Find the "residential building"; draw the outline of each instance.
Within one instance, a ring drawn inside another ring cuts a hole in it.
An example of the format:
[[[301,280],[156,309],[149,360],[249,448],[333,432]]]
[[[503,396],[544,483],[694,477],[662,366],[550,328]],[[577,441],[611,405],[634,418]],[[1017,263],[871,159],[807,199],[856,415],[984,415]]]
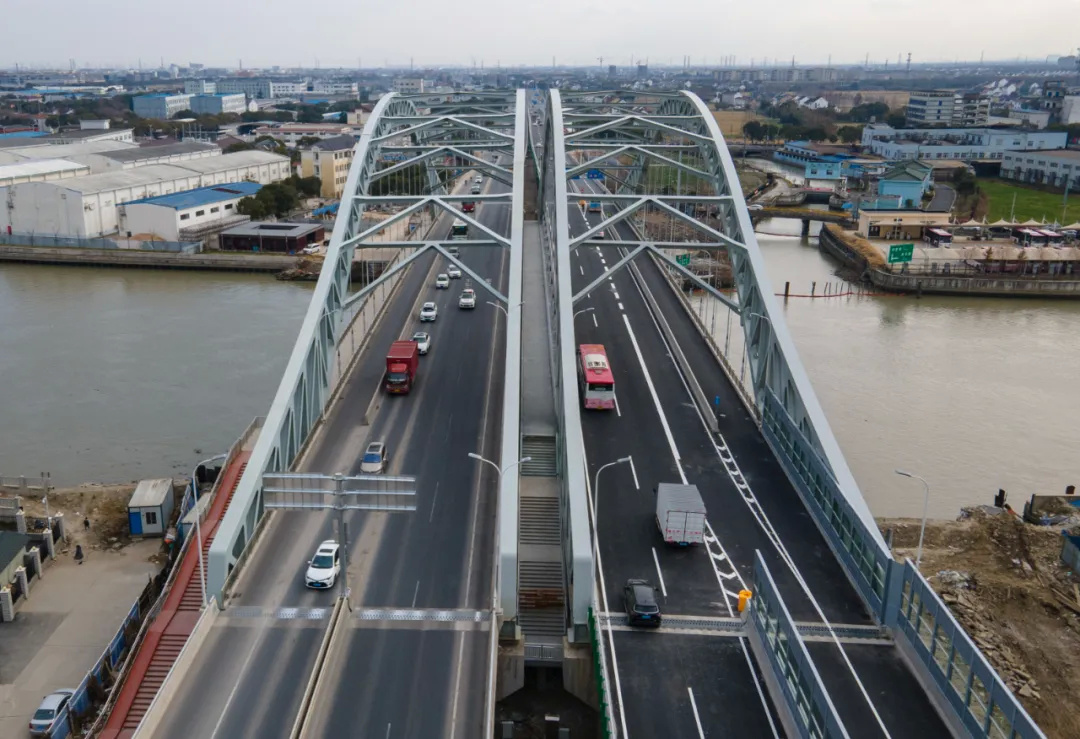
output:
[[[343,193],[357,140],[353,135],[342,135],[325,139],[318,143],[301,151],[301,177],[318,177],[322,182],[320,195],[325,198],[340,198]]]
[[[1000,173],[1002,178],[1043,185],[1064,189],[1067,185],[1071,191],[1080,192],[1080,150],[1007,152],[1003,158]]]
[[[1069,93],[1069,89],[1065,81],[1061,80],[1048,80],[1043,87],[1043,94],[1041,107],[1050,113],[1050,123],[1058,123],[1061,118],[1061,114],[1065,97]]]
[[[246,95],[239,93],[217,93],[215,94],[195,95],[190,98],[190,109],[200,115],[240,114],[247,111]]]
[[[990,99],[978,93],[963,93],[947,90],[935,90],[933,91],[915,91],[910,93],[907,111],[907,125],[914,128],[939,126],[948,127],[975,127],[987,125],[990,106]]]
[[[242,198],[256,195],[262,187],[260,183],[244,181],[225,185],[218,185],[131,201],[117,206],[120,233],[130,238],[134,236],[152,235],[167,241],[193,241],[205,239],[208,234],[241,223],[249,218],[237,214],[237,205]]]
[[[273,223],[251,222],[225,230],[220,235],[221,249],[225,250],[287,253],[294,254],[309,246],[321,244],[325,238],[325,226],[320,223],[300,223],[278,222]]]
[[[1066,95],[1062,100],[1062,106],[1060,114],[1059,123],[1066,125],[1070,125],[1080,123],[1080,95]]]
[[[355,99],[359,97],[359,90],[357,82],[346,81],[324,80],[317,80],[312,83],[310,92],[323,95],[347,96]]]
[[[217,83],[210,80],[199,79],[197,80],[189,80],[185,81],[185,86],[184,90],[186,94],[197,95],[212,95],[217,93]]]
[[[143,118],[166,120],[170,119],[178,113],[190,108],[191,95],[185,94],[172,94],[162,93],[137,96],[132,99],[132,107],[135,114]]]
[[[0,229],[18,232],[83,237],[97,237],[118,232],[117,206],[128,202],[210,186],[250,181],[266,184],[283,180],[292,174],[289,158],[262,151],[244,151],[171,164],[161,164],[103,173],[51,182],[32,182],[0,187]]]
[[[910,161],[901,163],[887,171],[878,182],[878,194],[880,198],[899,197],[899,208],[920,208],[923,196],[930,190],[932,179],[932,168],[917,161]]]
[[[1001,160],[1005,151],[1064,149],[1067,144],[1067,133],[1063,132],[962,128],[895,129],[885,124],[869,124],[863,128],[862,145],[873,154],[891,160],[909,160],[913,159],[932,160],[954,159],[963,161],[978,160]]]
[[[314,124],[300,123],[291,124],[287,123],[277,126],[261,126],[252,132],[253,137],[270,136],[283,142],[288,146],[296,147],[301,139],[311,137],[322,139],[345,135],[352,135],[354,130],[351,126],[344,124],[318,123]]]
[[[956,94],[952,91],[936,90],[938,91],[917,91],[911,92],[907,108],[906,119],[907,125],[914,128],[932,126],[950,126],[953,119],[953,113]]]
[[[393,83],[393,88],[395,92],[404,94],[423,93],[425,90],[425,81],[421,78],[396,78]]]

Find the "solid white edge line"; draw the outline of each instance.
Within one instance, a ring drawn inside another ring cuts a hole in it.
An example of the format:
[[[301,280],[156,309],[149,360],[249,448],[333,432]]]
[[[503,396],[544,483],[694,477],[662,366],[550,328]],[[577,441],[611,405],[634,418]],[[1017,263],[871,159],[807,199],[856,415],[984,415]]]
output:
[[[590,517],[593,523],[594,554],[596,558],[597,572],[600,582],[600,593],[605,613],[610,613],[599,546],[599,535],[598,524],[593,505],[591,485],[589,480],[587,456],[583,438],[582,441],[582,453],[586,469],[586,495]],[[607,628],[615,686],[618,699],[620,720],[624,739],[628,739],[623,699],[615,649],[613,631]]]
[[[650,374],[646,366],[639,346],[628,317],[623,313],[623,318],[638,360],[646,381],[657,412],[676,464],[677,469],[683,484],[688,484],[687,479],[681,465],[681,458],[677,448],[670,428],[662,408]]]
[[[631,454],[630,459],[630,463],[633,477],[636,490],[640,490],[637,474],[636,476],[636,469],[634,465],[633,459]]]
[[[582,276],[584,275],[583,267],[579,262],[579,271]]]
[[[700,739],[705,739],[705,735],[702,726],[698,712],[694,695],[691,687],[689,685],[687,688],[694,717]]]
[[[666,587],[658,559],[656,548],[652,547],[651,549],[661,588],[662,593],[665,598],[667,597]]]
[[[617,394],[614,398],[614,405],[617,412],[617,416],[621,418],[621,411],[618,402]]]

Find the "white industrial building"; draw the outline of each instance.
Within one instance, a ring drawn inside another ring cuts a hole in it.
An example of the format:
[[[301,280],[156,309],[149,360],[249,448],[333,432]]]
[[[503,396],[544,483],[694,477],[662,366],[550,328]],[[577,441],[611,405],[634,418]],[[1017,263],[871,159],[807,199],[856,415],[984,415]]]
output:
[[[172,94],[158,93],[133,97],[132,104],[133,112],[138,116],[144,118],[165,120],[170,119],[178,113],[190,108],[191,95],[185,94]]]
[[[122,204],[117,207],[120,233],[129,238],[143,238],[150,236],[169,241],[201,240],[206,233],[229,227],[248,219],[237,215],[236,206],[242,198],[253,196],[263,187],[258,183],[244,181],[225,185],[219,185],[138,200]]]
[[[221,156],[221,149],[215,145],[189,141],[143,146],[113,141],[94,141],[85,143],[27,147],[16,149],[0,149],[0,165],[13,164],[46,159],[63,159],[90,167],[89,175],[124,169],[130,169],[158,164],[173,164],[189,160]]]
[[[90,169],[87,165],[62,159],[44,159],[42,160],[31,160],[15,164],[0,164],[0,187],[16,184],[41,181],[43,182],[71,178],[90,174]]]
[[[184,90],[185,94],[198,95],[212,95],[218,92],[216,82],[208,80],[189,80],[185,81]]]
[[[247,111],[246,95],[240,93],[214,93],[216,94],[195,95],[190,98],[190,109],[195,113],[201,115],[240,114]]]
[[[248,181],[266,184],[283,180],[291,175],[290,159],[268,152],[252,150],[171,164],[151,165],[128,170],[119,170],[53,182],[32,182],[0,187],[0,231],[9,228],[14,232],[83,237],[98,237],[118,232],[117,206],[127,202],[209,186]]]

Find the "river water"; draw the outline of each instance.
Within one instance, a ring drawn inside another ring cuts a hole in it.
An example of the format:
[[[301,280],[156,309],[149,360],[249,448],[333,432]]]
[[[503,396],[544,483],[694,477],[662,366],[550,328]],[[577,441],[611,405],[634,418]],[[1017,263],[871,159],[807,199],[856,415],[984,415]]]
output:
[[[186,473],[198,459],[226,450],[253,417],[267,412],[310,297],[310,285],[283,283],[264,275],[0,265],[0,475],[51,473],[56,485],[121,481]],[[1074,338],[1080,315],[1079,303],[997,299],[878,297],[791,298],[783,310],[810,378],[855,476],[876,516],[912,516],[921,512],[922,485],[892,472],[899,467],[926,477],[931,486],[931,516],[952,518],[963,505],[991,502],[995,490],[1004,486],[1016,508],[1029,492],[1055,492],[1080,481],[1080,456],[1074,451],[1080,396],[1073,373],[1080,364],[1080,344]],[[775,289],[790,281],[793,293],[808,293],[811,282],[839,284],[834,262],[798,239],[798,221],[766,221],[759,230],[792,236],[758,236]]]
[[[266,414],[311,294],[310,285],[278,282],[270,276],[202,272],[102,269],[0,264],[0,475],[32,475],[48,470],[57,486],[186,474],[202,458],[226,451],[255,415]]]

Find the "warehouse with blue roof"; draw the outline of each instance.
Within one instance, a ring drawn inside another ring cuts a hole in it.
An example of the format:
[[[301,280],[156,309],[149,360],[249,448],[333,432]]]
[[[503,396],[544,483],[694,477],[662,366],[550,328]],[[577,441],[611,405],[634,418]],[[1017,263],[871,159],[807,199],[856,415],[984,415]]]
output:
[[[248,219],[237,214],[237,205],[242,198],[254,196],[262,187],[259,183],[245,181],[235,183],[211,186],[131,201],[118,206],[120,233],[127,237],[145,237],[150,234],[166,241],[192,241],[205,239],[207,235],[242,222]]]

